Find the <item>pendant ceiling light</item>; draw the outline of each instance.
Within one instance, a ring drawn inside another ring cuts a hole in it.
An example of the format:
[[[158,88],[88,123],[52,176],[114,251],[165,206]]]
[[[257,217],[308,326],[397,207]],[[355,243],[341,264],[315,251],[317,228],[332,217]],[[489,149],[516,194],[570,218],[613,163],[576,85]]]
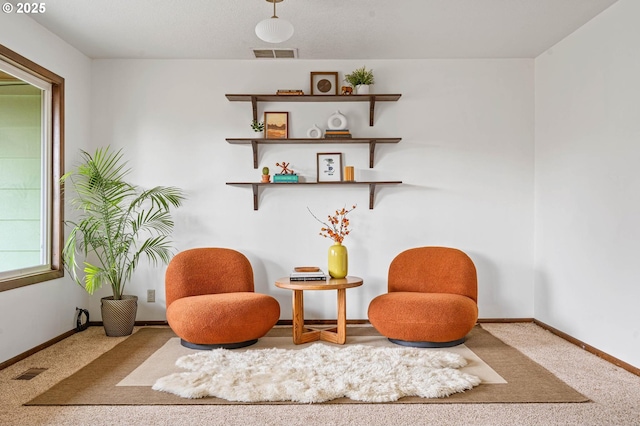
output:
[[[273,3],[274,12],[272,17],[261,21],[256,25],[255,30],[256,35],[263,41],[271,43],[280,43],[286,41],[293,35],[294,31],[293,25],[288,20],[281,19],[276,16],[276,4],[284,0],[265,0],[268,2]]]

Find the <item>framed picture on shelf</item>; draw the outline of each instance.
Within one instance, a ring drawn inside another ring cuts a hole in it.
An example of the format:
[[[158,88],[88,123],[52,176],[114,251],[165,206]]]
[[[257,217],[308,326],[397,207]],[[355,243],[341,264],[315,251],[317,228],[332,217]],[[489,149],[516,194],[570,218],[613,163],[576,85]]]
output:
[[[338,72],[310,72],[310,91],[311,95],[338,95]]]
[[[342,153],[317,153],[317,182],[342,182]]]
[[[288,120],[288,112],[264,112],[264,137],[267,139],[288,139],[288,129],[289,125]]]

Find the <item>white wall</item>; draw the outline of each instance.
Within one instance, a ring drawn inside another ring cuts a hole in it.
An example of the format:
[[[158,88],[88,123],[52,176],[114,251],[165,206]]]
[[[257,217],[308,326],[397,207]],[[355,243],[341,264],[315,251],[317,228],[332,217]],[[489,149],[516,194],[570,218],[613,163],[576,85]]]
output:
[[[246,254],[254,267],[257,290],[277,297],[282,309],[281,319],[291,319],[291,291],[278,289],[272,283],[296,265],[318,265],[325,268],[329,241],[318,235],[320,226],[306,210],[307,206],[321,217],[342,206],[359,205],[352,215],[353,232],[345,241],[350,257],[349,273],[364,277],[364,286],[347,292],[347,310],[349,319],[366,319],[369,300],[386,291],[386,278],[389,262],[401,250],[426,244],[458,247],[470,255],[478,268],[480,317],[533,317],[533,179],[534,97],[532,60],[301,61],[127,60],[94,60],[92,67],[92,148],[109,144],[117,148],[123,147],[134,171],[132,177],[140,186],[175,185],[187,190],[189,201],[176,214],[175,246],[179,250],[202,246],[232,247]],[[343,152],[345,163],[356,167],[356,179],[403,180],[405,185],[378,188],[374,210],[368,210],[368,187],[308,187],[266,188],[260,192],[260,209],[253,211],[251,189],[224,185],[228,181],[259,181],[260,169],[253,170],[250,146],[229,145],[224,138],[252,136],[250,103],[228,102],[224,93],[273,93],[280,88],[301,88],[308,92],[310,71],[339,71],[340,77],[363,64],[373,69],[376,77],[375,93],[403,93],[397,103],[377,103],[374,128],[368,126],[368,104],[358,103],[262,103],[259,111],[290,111],[290,137],[303,137],[314,123],[325,129],[327,118],[337,109],[347,115],[353,136],[403,137],[399,145],[377,146],[375,168],[368,169],[368,145],[285,145],[260,148],[259,165],[275,168],[275,162],[286,161],[304,177],[314,181],[316,152]],[[141,297],[138,319],[164,320],[164,269],[142,266],[126,291]],[[335,293],[310,292],[304,296],[307,318],[335,318]],[[147,289],[156,289],[157,303],[144,302]],[[91,316],[99,316],[99,297],[92,299]],[[77,159],[77,152],[68,149],[67,156]]]
[[[83,307],[88,303],[84,290],[64,278],[15,289],[0,293],[0,362],[6,361],[72,329],[75,327],[75,306]],[[0,17],[0,43],[66,79],[66,106],[65,110],[66,126],[66,152],[73,152],[88,142],[89,130],[89,120],[90,60],[49,32],[25,15],[7,14],[2,13]]]
[[[640,319],[638,305],[640,298],[640,244],[640,177],[637,172],[640,161],[640,125],[638,104],[640,97],[640,37],[640,1],[621,0],[535,60],[536,126],[535,299],[535,317],[613,356],[636,366],[640,366]]]

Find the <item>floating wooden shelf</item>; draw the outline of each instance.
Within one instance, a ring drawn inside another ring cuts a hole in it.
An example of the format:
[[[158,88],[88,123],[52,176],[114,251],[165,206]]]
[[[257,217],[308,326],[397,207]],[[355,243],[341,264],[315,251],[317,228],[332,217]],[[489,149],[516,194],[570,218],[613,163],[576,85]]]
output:
[[[374,126],[374,117],[375,103],[380,102],[397,101],[401,96],[401,94],[379,94],[357,95],[285,95],[263,94],[226,94],[228,101],[251,102],[252,107],[253,119],[257,122],[258,102],[368,102],[370,114],[370,126]]]
[[[374,168],[374,156],[376,143],[398,143],[402,138],[355,138],[335,139],[337,138],[326,139],[322,138],[318,139],[300,138],[278,139],[250,138],[226,138],[227,142],[231,144],[251,144],[253,153],[253,165],[254,169],[258,169],[258,145],[262,144],[266,145],[275,144],[307,144],[311,143],[326,144],[332,143],[335,144],[369,144],[369,168]]]
[[[305,185],[331,185],[335,186],[340,185],[348,185],[352,186],[357,185],[369,185],[369,209],[374,209],[374,201],[375,189],[377,185],[402,184],[402,181],[343,181],[341,182],[309,182],[287,183],[273,183],[251,182],[227,182],[226,185],[250,186],[252,187],[253,195],[253,200],[254,210],[258,210],[259,187],[279,187],[277,188]]]

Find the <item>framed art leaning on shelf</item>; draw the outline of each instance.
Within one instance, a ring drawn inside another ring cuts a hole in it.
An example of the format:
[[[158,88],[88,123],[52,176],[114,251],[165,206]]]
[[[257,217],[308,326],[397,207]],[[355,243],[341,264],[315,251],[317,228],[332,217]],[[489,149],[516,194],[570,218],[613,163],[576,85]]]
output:
[[[266,139],[288,139],[288,130],[289,126],[288,119],[288,112],[264,112],[264,124],[265,128],[264,130]]]
[[[342,182],[342,153],[317,153],[317,182]]]
[[[311,95],[338,95],[338,72],[310,72],[310,91]]]

